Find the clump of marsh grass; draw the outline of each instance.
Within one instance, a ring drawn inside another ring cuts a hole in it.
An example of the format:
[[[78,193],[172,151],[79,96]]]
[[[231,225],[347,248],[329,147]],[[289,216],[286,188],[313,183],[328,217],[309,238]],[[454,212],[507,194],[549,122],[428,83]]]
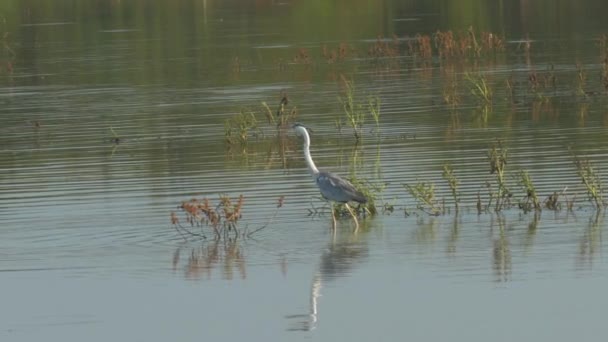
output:
[[[408,184],[403,184],[408,193],[416,200],[418,209],[428,214],[434,216],[439,216],[442,212],[441,208],[435,197],[435,184],[431,182],[418,182],[412,186]]]
[[[526,212],[526,213],[533,210],[539,211],[543,209],[541,205],[531,178],[529,174],[526,170],[521,170],[519,173],[519,183],[523,190],[525,195],[519,202],[519,208]]]
[[[505,50],[504,38],[498,34],[490,32],[481,32],[478,36],[472,26],[466,31],[454,32],[449,30],[443,31],[438,30],[434,35],[434,43],[440,58],[443,59],[460,58],[460,59],[468,57],[476,58],[501,52]]]
[[[561,210],[563,206],[561,199],[563,197],[565,197],[566,208],[570,211],[573,209],[573,206],[576,199],[576,195],[573,196],[572,199],[569,199],[566,194],[568,187],[566,187],[560,192],[555,191],[546,198],[543,203],[545,207],[550,210],[557,211]]]
[[[367,215],[373,216],[377,215],[378,211],[377,201],[379,196],[384,190],[386,187],[386,183],[371,183],[368,179],[359,177],[352,175],[349,180],[358,190],[362,192],[367,199],[367,201],[365,204],[361,204],[356,208],[354,208],[356,213],[363,217]]]
[[[337,62],[344,61],[348,57],[349,53],[352,49],[347,43],[341,42],[337,49],[331,49],[330,51],[326,45],[322,45],[322,57],[326,60],[327,64],[332,64]]]
[[[492,103],[493,92],[485,75],[479,73],[475,74],[466,72],[465,75],[465,79],[468,81],[470,89],[470,93],[476,98],[480,106],[485,107],[491,107]]]
[[[550,100],[546,93],[549,89],[556,90],[557,86],[557,77],[555,73],[555,68],[552,63],[548,68],[546,72],[542,73],[538,73],[535,71],[531,72],[528,76],[528,81],[529,91],[534,95],[536,100],[546,101]]]
[[[377,134],[379,132],[380,120],[380,99],[377,97],[368,97],[368,106],[370,114],[372,117],[376,125],[376,130]]]
[[[353,130],[354,135],[357,142],[361,139],[363,131],[362,130],[365,119],[365,111],[362,104],[358,103],[355,98],[355,89],[354,82],[342,77],[342,81],[344,85],[344,95],[339,98],[346,116],[346,122]]]
[[[245,109],[241,109],[240,113],[231,118],[227,119],[225,122],[225,127],[224,131],[225,141],[230,145],[236,144],[245,145],[247,142],[251,133],[256,134],[259,132],[258,125],[258,121],[255,116],[254,112]]]
[[[459,106],[462,102],[461,97],[458,91],[458,84],[455,75],[451,80],[448,85],[443,88],[442,96],[445,104],[452,110]]]
[[[507,186],[505,172],[505,168],[507,164],[508,154],[508,150],[502,146],[502,142],[499,140],[491,146],[487,154],[488,159],[490,163],[490,173],[496,175],[497,192],[490,192],[490,201],[495,198],[495,211],[500,211],[508,204],[512,194]]]
[[[293,60],[295,64],[298,64],[309,65],[312,63],[312,59],[308,50],[309,49],[303,48],[299,48]]]
[[[225,195],[220,195],[219,200],[217,205],[212,204],[210,200],[205,197],[201,200],[194,198],[188,201],[182,202],[179,208],[185,212],[186,216],[186,222],[192,228],[196,227],[203,228],[207,227],[211,228],[216,239],[220,239],[227,236],[228,232],[234,232],[236,238],[239,233],[237,225],[242,216],[241,212],[245,198],[241,194],[235,202]],[[171,221],[177,231],[184,236],[184,234],[192,236],[206,238],[203,229],[199,232],[195,232],[181,225],[179,220],[173,211],[171,214]]]
[[[357,142],[359,142],[363,135],[363,126],[368,114],[374,121],[376,125],[376,132],[379,133],[380,121],[380,110],[381,102],[378,96],[368,96],[367,103],[357,100],[354,81],[348,79],[342,75],[341,79],[344,91],[343,95],[339,97],[339,101],[345,114],[345,123],[352,128],[354,136]],[[336,127],[341,131],[343,123],[341,119],[337,119],[335,122]]]
[[[443,166],[443,170],[442,175],[443,179],[447,181],[448,185],[454,201],[455,209],[457,212],[459,209],[459,204],[460,200],[458,196],[458,188],[459,182],[454,174],[454,171],[451,164],[445,163]]]
[[[295,106],[290,109],[287,108],[289,101],[287,94],[285,92],[281,92],[281,98],[276,112],[276,116],[274,115],[272,110],[266,102],[262,102],[263,111],[265,116],[268,123],[272,125],[276,125],[277,128],[283,128],[287,127],[296,120],[297,116],[297,109]]]
[[[408,51],[410,56],[418,57],[423,59],[430,60],[432,57],[432,43],[431,36],[418,34],[412,39],[407,39]]]
[[[205,232],[206,228],[212,231],[215,240],[227,239],[231,237],[236,238],[240,236],[245,236],[249,237],[255,233],[267,227],[275,218],[279,208],[283,207],[284,196],[279,197],[276,210],[267,223],[260,227],[252,231],[242,231],[238,229],[238,224],[242,218],[242,211],[245,197],[241,194],[237,199],[232,199],[226,195],[220,195],[216,204],[212,203],[209,199],[205,198],[201,199],[194,198],[188,201],[184,201],[177,207],[185,213],[185,225],[182,225],[176,213],[171,211],[171,223],[178,233],[186,239],[188,237],[207,238]]]
[[[112,135],[112,137],[110,140],[113,144],[117,145],[121,143],[124,139],[116,133],[116,131],[112,128],[114,127],[111,127],[109,128]]]
[[[577,95],[586,98],[588,97],[588,93],[586,90],[587,75],[582,64],[578,63],[577,62],[576,69],[577,67],[576,86],[577,84],[576,93]]]
[[[375,59],[395,57],[399,56],[399,42],[398,37],[394,35],[391,43],[380,36],[377,37],[376,41],[368,50],[368,56]]]
[[[588,158],[582,158],[576,155],[573,155],[573,161],[577,171],[577,173],[586,189],[589,200],[595,205],[597,209],[601,209],[605,204],[603,196],[603,189],[601,179],[599,174],[592,163]]]
[[[516,101],[515,102],[516,92],[513,77],[514,76],[511,76],[505,80],[505,88],[506,98],[509,104],[514,105]]]

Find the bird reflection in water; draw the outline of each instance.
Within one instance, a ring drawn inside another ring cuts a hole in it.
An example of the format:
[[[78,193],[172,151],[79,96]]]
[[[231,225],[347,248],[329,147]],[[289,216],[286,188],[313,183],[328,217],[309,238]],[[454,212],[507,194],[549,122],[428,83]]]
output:
[[[334,281],[339,278],[346,277],[350,275],[355,267],[368,257],[368,246],[361,242],[362,234],[347,234],[343,236],[339,234],[332,234],[332,238],[326,249],[322,254],[316,271],[312,278],[309,296],[310,294],[309,310],[307,314],[288,315],[286,318],[291,321],[288,331],[310,331],[315,329],[319,318],[319,301],[323,287],[329,282]]]

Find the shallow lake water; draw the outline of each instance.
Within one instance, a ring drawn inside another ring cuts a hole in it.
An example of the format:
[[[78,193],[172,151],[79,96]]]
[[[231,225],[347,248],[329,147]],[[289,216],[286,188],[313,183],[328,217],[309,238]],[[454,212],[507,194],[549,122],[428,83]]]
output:
[[[608,136],[608,62],[603,17],[608,5],[583,2],[575,5],[550,2],[497,4],[492,1],[463,1],[462,8],[439,1],[322,2],[200,1],[161,3],[8,1],[1,5],[0,102],[0,280],[1,286],[0,339],[8,341],[57,340],[197,341],[202,340],[293,340],[540,341],[602,341],[608,334],[603,314],[607,306],[608,264],[604,258],[605,213],[591,203],[574,161],[588,161],[593,168],[587,179],[606,180]],[[297,111],[295,120],[312,128],[312,154],[318,166],[346,176],[356,176],[382,188],[377,194],[378,215],[362,219],[358,232],[346,216],[331,231],[331,217],[304,165],[301,142],[291,131],[267,122],[265,102],[274,116],[283,93],[289,97],[285,112]],[[215,239],[207,226],[204,237],[182,238],[171,219],[171,213],[187,226],[181,203],[197,197],[217,204],[221,194],[244,199],[239,229],[244,232],[267,226],[249,237]],[[435,32],[453,30],[456,40],[468,42],[470,25],[479,40],[489,31],[500,37],[502,48],[440,57]],[[512,194],[510,206],[497,212],[488,195],[497,190],[497,173],[490,173],[489,149],[500,142],[508,154],[505,183]],[[352,81],[355,105],[367,114],[370,99],[380,101],[379,124],[367,115],[358,142],[347,122],[342,102]],[[528,171],[542,205],[554,192],[560,195],[558,210],[524,211],[517,206],[527,196],[519,181],[522,169]],[[255,113],[258,128],[247,133],[247,143],[226,141],[226,123],[240,113]],[[417,209],[418,204],[404,185],[433,184],[438,216]],[[442,168],[449,163],[459,183],[460,210],[456,211]],[[471,92],[483,79],[493,91],[490,106]],[[432,56],[425,56],[418,39],[431,36]]]

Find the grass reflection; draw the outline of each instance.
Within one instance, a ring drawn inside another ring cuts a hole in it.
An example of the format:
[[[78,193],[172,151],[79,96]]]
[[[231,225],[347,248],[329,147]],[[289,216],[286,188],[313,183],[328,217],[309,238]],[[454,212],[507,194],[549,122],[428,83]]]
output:
[[[202,279],[211,280],[214,270],[218,270],[222,279],[231,280],[237,275],[241,279],[246,279],[247,275],[245,255],[237,239],[229,239],[224,241],[212,241],[201,246],[192,248],[182,247],[178,247],[173,254],[172,267],[173,271],[182,270],[185,278],[191,280],[198,280]]]
[[[512,258],[508,234],[506,230],[506,220],[503,214],[500,213],[494,216],[493,225],[498,225],[498,237],[494,238],[492,254],[493,258],[493,268],[495,276],[495,280],[498,282],[505,282],[511,280],[512,264]]]
[[[596,211],[593,216],[589,218],[589,221],[579,241],[579,251],[576,266],[580,269],[591,269],[595,258],[602,248],[602,237],[603,223],[605,215],[605,212]]]

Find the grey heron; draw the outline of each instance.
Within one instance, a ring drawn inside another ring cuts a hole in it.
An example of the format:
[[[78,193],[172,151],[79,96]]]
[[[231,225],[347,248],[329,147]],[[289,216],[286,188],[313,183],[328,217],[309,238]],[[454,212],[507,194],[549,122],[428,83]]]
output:
[[[302,136],[304,140],[303,148],[304,156],[308,168],[323,197],[328,200],[340,203],[343,203],[353,218],[355,223],[355,232],[359,227],[358,221],[356,216],[348,204],[350,202],[366,203],[367,199],[363,193],[356,189],[354,185],[350,182],[333,173],[318,170],[310,154],[310,137],[306,127],[296,122],[292,127],[298,136]],[[335,230],[336,222],[334,212],[332,207],[332,215],[333,227]]]

